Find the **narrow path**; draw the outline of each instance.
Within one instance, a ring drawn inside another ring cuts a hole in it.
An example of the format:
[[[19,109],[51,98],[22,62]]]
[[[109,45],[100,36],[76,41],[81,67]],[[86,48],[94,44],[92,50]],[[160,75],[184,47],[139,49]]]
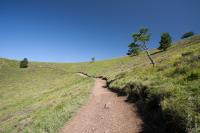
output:
[[[61,133],[139,133],[142,122],[136,112],[136,108],[135,108],[131,105],[125,102],[125,97],[119,97],[115,94],[104,87],[106,85],[106,81],[101,79],[95,79],[95,86],[94,86],[92,94],[87,104],[81,107],[81,109],[80,109],[72,120],[67,123],[61,131]]]

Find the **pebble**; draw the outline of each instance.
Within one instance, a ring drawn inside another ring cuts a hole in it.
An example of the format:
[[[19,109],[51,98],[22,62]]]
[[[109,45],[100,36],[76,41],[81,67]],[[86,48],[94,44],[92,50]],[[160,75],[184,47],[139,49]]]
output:
[[[105,109],[109,109],[111,105],[111,103],[109,102],[105,104],[104,107]]]

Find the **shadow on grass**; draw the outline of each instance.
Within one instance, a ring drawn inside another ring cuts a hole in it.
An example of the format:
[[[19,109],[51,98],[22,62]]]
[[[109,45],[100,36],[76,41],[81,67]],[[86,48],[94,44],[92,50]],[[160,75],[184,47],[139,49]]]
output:
[[[107,88],[118,95],[119,96],[125,96],[128,98],[124,101],[131,104],[134,104],[133,107],[137,106],[137,112],[141,119],[142,119],[143,123],[141,126],[141,132],[139,133],[186,133],[186,125],[184,125],[180,124],[182,119],[177,113],[172,111],[173,110],[167,110],[163,111],[160,105],[164,95],[154,95],[149,97],[148,86],[145,86],[141,84],[132,83],[128,84],[123,88],[122,89],[116,88],[112,88],[111,89],[110,84],[119,78],[121,78],[123,75],[113,80],[109,81],[106,77],[102,76],[97,77],[88,75],[88,74],[82,72],[78,72],[90,77],[95,78],[101,78],[101,79],[106,81],[106,85],[102,87]],[[127,89],[129,89],[128,93],[127,94]]]
[[[164,96],[156,95],[149,97],[147,89],[149,87],[145,86],[141,85],[141,84],[137,86],[140,90],[139,94],[138,96],[138,91],[131,93],[126,93],[127,91],[127,85],[124,89],[114,88],[110,88],[109,86],[111,82],[107,82],[107,88],[111,90],[111,91],[115,93],[119,96],[125,96],[128,98],[124,101],[130,104],[134,104],[133,107],[137,106],[137,112],[143,122],[140,133],[186,133],[185,129],[185,125],[180,126],[179,120],[181,120],[181,116],[180,118],[175,112],[165,111],[163,111],[160,105],[161,102]],[[135,86],[131,86],[132,88],[137,87]]]
[[[156,52],[149,54],[151,55],[155,55],[164,51],[156,51]]]
[[[166,126],[162,116],[162,112],[160,108],[155,108],[154,110],[150,110],[145,108],[143,103],[138,102],[129,100],[127,98],[126,102],[131,103],[135,105],[136,105],[137,109],[137,113],[138,113],[143,122],[143,124],[141,126],[141,132],[139,133],[176,133],[168,130],[170,129],[167,129],[167,126]]]

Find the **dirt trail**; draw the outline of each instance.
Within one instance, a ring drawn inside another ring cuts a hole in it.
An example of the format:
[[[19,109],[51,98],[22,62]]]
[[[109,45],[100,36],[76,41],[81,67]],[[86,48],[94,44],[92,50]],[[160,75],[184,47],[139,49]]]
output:
[[[81,108],[74,117],[71,121],[69,121],[61,131],[61,133],[139,133],[142,122],[138,115],[137,116],[136,110],[133,106],[125,102],[125,97],[119,97],[115,94],[104,87],[106,85],[106,81],[105,81],[101,79],[95,79],[96,81],[92,94],[87,104],[81,107]]]

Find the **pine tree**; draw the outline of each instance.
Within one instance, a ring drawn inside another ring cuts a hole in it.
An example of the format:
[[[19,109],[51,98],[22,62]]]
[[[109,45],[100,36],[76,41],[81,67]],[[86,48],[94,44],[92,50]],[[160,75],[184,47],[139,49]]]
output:
[[[160,43],[160,45],[158,49],[161,50],[166,51],[168,47],[169,48],[171,46],[171,42],[172,42],[170,34],[168,32],[164,32],[161,36],[161,39],[159,43]]]

